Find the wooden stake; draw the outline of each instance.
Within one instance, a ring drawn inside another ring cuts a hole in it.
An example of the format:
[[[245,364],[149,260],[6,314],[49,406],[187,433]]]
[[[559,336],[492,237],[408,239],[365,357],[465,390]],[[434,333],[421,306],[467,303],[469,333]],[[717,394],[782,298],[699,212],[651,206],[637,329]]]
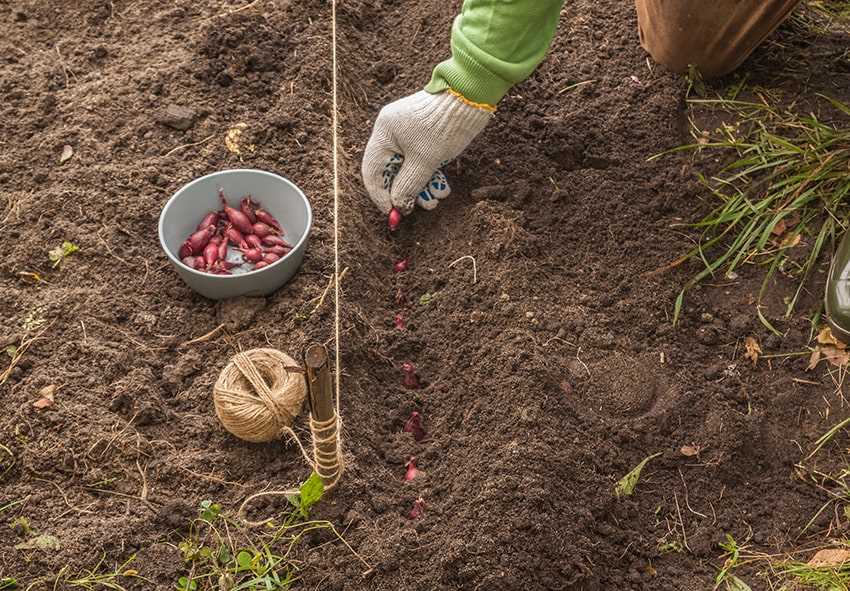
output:
[[[306,371],[306,378],[308,389],[308,398],[311,415],[314,421],[320,423],[326,422],[334,417],[333,392],[332,377],[327,349],[322,344],[312,344],[304,351],[304,360]],[[336,437],[326,441],[320,441],[314,444],[317,448],[317,454],[323,457],[334,457],[338,454]],[[324,474],[323,478],[326,484],[335,479],[336,475]]]
[[[306,369],[310,408],[311,413],[316,421],[323,421],[330,419],[333,415],[332,390],[332,382],[327,349],[321,344],[312,344],[305,350],[304,359]]]

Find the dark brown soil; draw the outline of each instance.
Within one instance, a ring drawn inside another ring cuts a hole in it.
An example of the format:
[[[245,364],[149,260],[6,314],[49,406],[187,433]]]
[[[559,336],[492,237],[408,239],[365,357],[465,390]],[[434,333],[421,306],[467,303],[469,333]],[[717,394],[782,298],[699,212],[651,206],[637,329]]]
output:
[[[840,390],[822,370],[805,373],[806,355],[751,362],[742,358],[743,338],[755,335],[767,354],[805,350],[824,277],[817,273],[792,321],[782,320],[782,300],[795,286],[779,278],[766,314],[787,336],[773,337],[757,320],[753,303],[762,277],[757,267],[689,293],[681,326],[671,327],[672,301],[696,265],[645,278],[689,248],[692,236],[674,225],[695,219],[710,206],[685,157],[645,159],[688,140],[685,80],[645,61],[630,2],[570,1],[549,60],[501,104],[497,121],[448,169],[455,194],[434,213],[418,213],[391,239],[363,191],[357,170],[374,115],[384,103],[419,89],[447,50],[449,24],[460,2],[351,0],[339,6],[342,161],[342,265],[347,268],[342,305],[343,409],[348,467],[343,483],[318,509],[374,568],[368,573],[344,546],[307,539],[300,589],[711,589],[726,533],[766,553],[789,552],[848,523],[827,512],[800,538],[801,531],[827,497],[794,477],[793,467],[814,439],[847,413]],[[126,587],[168,589],[187,569],[173,543],[204,499],[215,499],[231,512],[251,492],[304,479],[306,470],[293,447],[246,444],[225,433],[215,418],[209,391],[220,370],[235,351],[269,344],[295,355],[309,342],[333,338],[333,302],[311,314],[333,271],[329,4],[318,0],[258,4],[232,14],[238,3],[82,0],[76,3],[0,2],[0,208],[0,230],[8,246],[0,264],[2,347],[17,343],[27,321],[45,330],[1,389],[0,442],[15,456],[10,471],[0,466],[0,575],[47,590],[63,567],[75,572],[138,555],[133,567],[154,583],[123,581]],[[304,269],[291,284],[265,300],[217,304],[193,294],[169,267],[155,237],[159,209],[181,184],[216,169],[245,166],[271,170],[292,178],[310,196],[317,220]],[[847,91],[848,74],[823,57],[844,39],[802,39],[785,30],[743,67],[756,81],[799,94],[801,70],[813,91]],[[22,532],[6,525],[21,516],[62,543],[59,551],[16,551]],[[633,497],[616,500],[613,484],[645,457],[655,452]],[[193,127],[179,132],[158,122],[172,102],[196,110]],[[399,431],[413,409],[423,413],[430,438],[419,445]],[[415,361],[427,387],[414,393],[401,387],[399,364]],[[51,270],[46,253],[66,239],[81,246],[59,270]],[[223,136],[236,123],[246,123],[242,158],[226,150]],[[416,455],[426,477],[405,486],[401,481],[407,456]],[[53,408],[32,408],[40,387],[60,385]],[[428,503],[424,519],[412,523],[404,517],[418,495]],[[223,323],[227,329],[205,343],[181,346]],[[412,271],[394,276],[392,261],[410,255]],[[790,58],[775,58],[779,42],[802,61],[784,69]],[[409,330],[395,331],[391,318],[403,309]],[[660,544],[680,542],[683,552],[661,553]],[[69,162],[57,164],[65,144],[75,151]],[[702,448],[695,458],[680,453],[684,444]],[[38,272],[47,283],[35,283],[19,272]],[[565,93],[560,89],[587,79],[595,82]]]

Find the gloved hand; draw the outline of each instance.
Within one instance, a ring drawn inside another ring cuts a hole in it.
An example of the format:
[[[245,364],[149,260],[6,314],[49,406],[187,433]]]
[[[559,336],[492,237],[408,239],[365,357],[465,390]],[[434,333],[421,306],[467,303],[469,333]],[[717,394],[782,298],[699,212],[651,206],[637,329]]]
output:
[[[444,174],[438,168],[458,156],[485,127],[493,115],[493,109],[485,106],[477,106],[449,92],[434,94],[421,91],[385,106],[377,117],[371,137],[366,147],[362,165],[363,180],[371,199],[382,212],[387,213],[395,206],[404,214],[409,214],[416,203],[428,210],[436,207],[438,199],[448,196],[450,189]]]

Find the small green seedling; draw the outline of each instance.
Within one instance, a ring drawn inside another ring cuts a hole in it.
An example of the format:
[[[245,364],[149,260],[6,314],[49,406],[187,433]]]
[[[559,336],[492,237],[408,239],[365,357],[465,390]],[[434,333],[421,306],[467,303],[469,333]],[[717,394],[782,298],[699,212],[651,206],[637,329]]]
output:
[[[705,97],[707,94],[706,88],[702,74],[695,65],[689,65],[686,75],[686,80],[688,83],[688,89],[686,93],[686,97],[690,97],[692,92],[701,97]]]
[[[310,508],[321,500],[324,490],[324,485],[320,476],[314,471],[309,478],[300,486],[299,494],[287,497],[289,502],[296,508],[303,518],[308,518]]]
[[[725,561],[723,566],[716,576],[714,589],[717,589],[725,580],[727,583],[727,587],[729,587],[729,579],[738,579],[730,573],[739,564],[741,549],[734,538],[730,534],[726,534],[726,542],[722,542],[718,545],[725,551],[722,556],[726,557]],[[741,589],[736,589],[732,586],[731,591],[741,591]],[[748,590],[748,587],[743,588]]]
[[[64,241],[61,245],[49,251],[48,255],[49,259],[53,264],[53,268],[56,268],[61,265],[65,258],[80,250],[76,244],[68,241]]]
[[[2,578],[0,581],[0,591],[5,590],[12,590],[18,588],[18,584],[16,580],[12,578]]]
[[[617,483],[614,489],[614,493],[617,498],[632,495],[641,475],[643,469],[649,461],[663,454],[660,452],[654,454],[653,454],[644,459],[619,481]]]
[[[435,297],[433,294],[429,293],[424,293],[419,299],[419,304],[423,306],[427,306],[428,305],[432,302]]]
[[[201,515],[199,516],[205,521],[211,523],[218,518],[221,512],[221,505],[218,503],[214,503],[210,500],[203,500],[200,504]]]
[[[195,540],[190,538],[191,539],[185,539],[178,544],[178,548],[182,556],[184,561],[189,562],[200,558],[200,553],[201,547]]]
[[[178,579],[176,587],[178,591],[196,591],[198,587],[197,582],[191,578],[184,576],[182,576]]]

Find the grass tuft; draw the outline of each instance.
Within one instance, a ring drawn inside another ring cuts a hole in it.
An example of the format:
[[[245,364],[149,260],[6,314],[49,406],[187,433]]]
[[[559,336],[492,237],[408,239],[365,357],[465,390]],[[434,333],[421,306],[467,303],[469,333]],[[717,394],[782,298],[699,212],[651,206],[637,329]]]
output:
[[[762,265],[766,271],[757,302],[759,317],[771,331],[777,331],[761,313],[762,299],[772,277],[778,272],[797,281],[798,287],[786,304],[785,317],[793,312],[804,284],[825,246],[844,231],[850,211],[847,201],[850,190],[850,105],[819,94],[820,105],[830,107],[837,113],[836,122],[826,122],[814,114],[800,114],[794,106],[779,108],[763,95],[761,102],[722,98],[689,100],[691,106],[722,110],[733,115],[737,122],[724,124],[712,133],[693,128],[695,142],[667,152],[714,152],[730,161],[716,175],[699,178],[717,201],[716,207],[694,226],[702,231],[696,247],[669,266],[676,266],[688,260],[699,260],[704,268],[689,280],[676,299],[673,322],[678,321],[687,291],[702,281],[720,273],[732,278],[737,269],[749,264]]]
[[[782,575],[807,588],[828,591],[850,591],[850,563],[825,566],[814,566],[806,563],[792,562],[787,564],[778,572]]]

